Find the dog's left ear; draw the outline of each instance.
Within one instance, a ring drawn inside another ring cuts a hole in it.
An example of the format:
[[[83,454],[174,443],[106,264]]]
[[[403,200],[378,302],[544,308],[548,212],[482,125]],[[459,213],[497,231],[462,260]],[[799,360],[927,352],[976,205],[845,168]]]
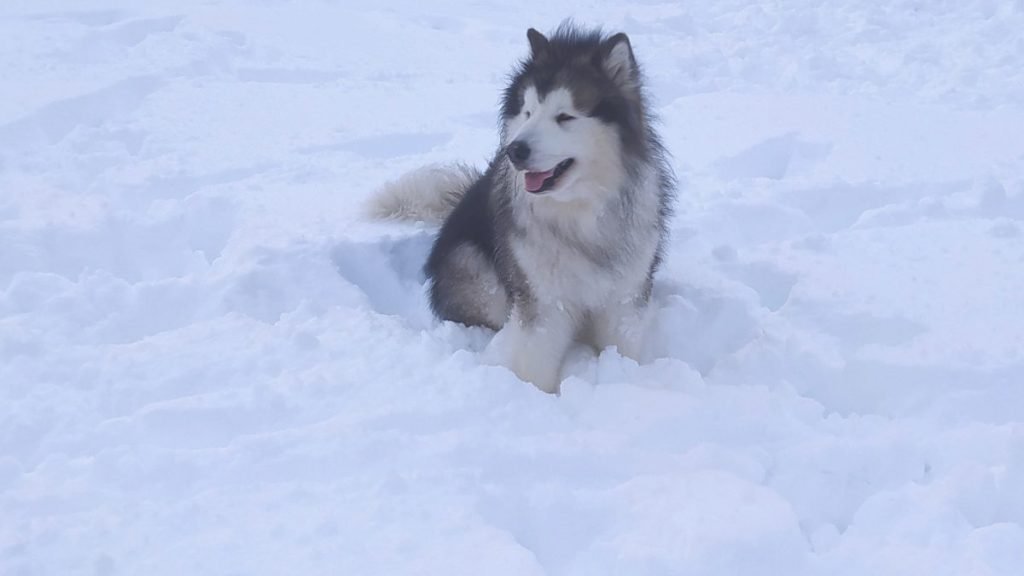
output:
[[[542,56],[547,50],[549,42],[547,38],[544,35],[533,28],[529,28],[527,32],[527,36],[531,49],[532,58],[536,59]]]
[[[606,40],[602,45],[601,52],[603,68],[612,80],[622,87],[632,89],[636,87],[637,83],[638,70],[629,39],[625,33],[617,33]]]

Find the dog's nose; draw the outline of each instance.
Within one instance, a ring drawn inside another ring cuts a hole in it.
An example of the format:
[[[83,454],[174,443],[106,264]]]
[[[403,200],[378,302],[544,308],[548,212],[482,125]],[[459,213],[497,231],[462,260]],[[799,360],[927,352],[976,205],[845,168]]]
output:
[[[531,151],[529,145],[522,141],[517,140],[511,143],[507,148],[506,152],[509,159],[518,167],[529,158]]]

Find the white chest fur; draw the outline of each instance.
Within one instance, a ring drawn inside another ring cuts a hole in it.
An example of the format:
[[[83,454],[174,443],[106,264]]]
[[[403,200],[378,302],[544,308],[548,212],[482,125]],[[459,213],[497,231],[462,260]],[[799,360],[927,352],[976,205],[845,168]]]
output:
[[[516,259],[528,282],[532,293],[539,303],[551,304],[571,312],[583,312],[633,298],[643,289],[658,245],[657,203],[653,200],[634,203],[634,210],[627,214],[619,209],[599,206],[535,201],[521,212],[524,233],[513,240],[511,247]]]

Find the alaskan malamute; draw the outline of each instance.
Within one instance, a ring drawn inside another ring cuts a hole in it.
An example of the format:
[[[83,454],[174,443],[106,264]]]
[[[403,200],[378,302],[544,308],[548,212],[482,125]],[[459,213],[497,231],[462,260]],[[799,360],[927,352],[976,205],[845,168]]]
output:
[[[665,244],[675,182],[646,104],[641,72],[626,34],[609,35],[563,23],[549,38],[531,28],[527,33],[531,54],[516,67],[504,92],[501,113],[500,147],[484,173],[464,166],[426,167],[387,184],[372,200],[373,215],[443,222],[425,267],[433,312],[441,319],[498,329],[489,351],[519,376],[547,392],[558,392],[562,360],[575,339],[601,349],[614,345],[623,356],[640,357],[652,284]]]

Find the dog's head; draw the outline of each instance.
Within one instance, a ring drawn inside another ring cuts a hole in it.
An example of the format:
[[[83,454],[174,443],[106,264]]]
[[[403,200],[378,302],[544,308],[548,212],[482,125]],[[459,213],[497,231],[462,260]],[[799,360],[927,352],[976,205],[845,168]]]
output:
[[[527,34],[531,50],[530,57],[521,63],[504,95],[502,111],[502,141],[505,157],[515,170],[517,181],[530,196],[543,196],[558,200],[574,200],[617,192],[625,179],[631,157],[645,154],[644,123],[640,74],[628,37],[622,33],[606,36],[597,31],[583,31],[570,25],[563,25],[549,38],[531,28]]]

